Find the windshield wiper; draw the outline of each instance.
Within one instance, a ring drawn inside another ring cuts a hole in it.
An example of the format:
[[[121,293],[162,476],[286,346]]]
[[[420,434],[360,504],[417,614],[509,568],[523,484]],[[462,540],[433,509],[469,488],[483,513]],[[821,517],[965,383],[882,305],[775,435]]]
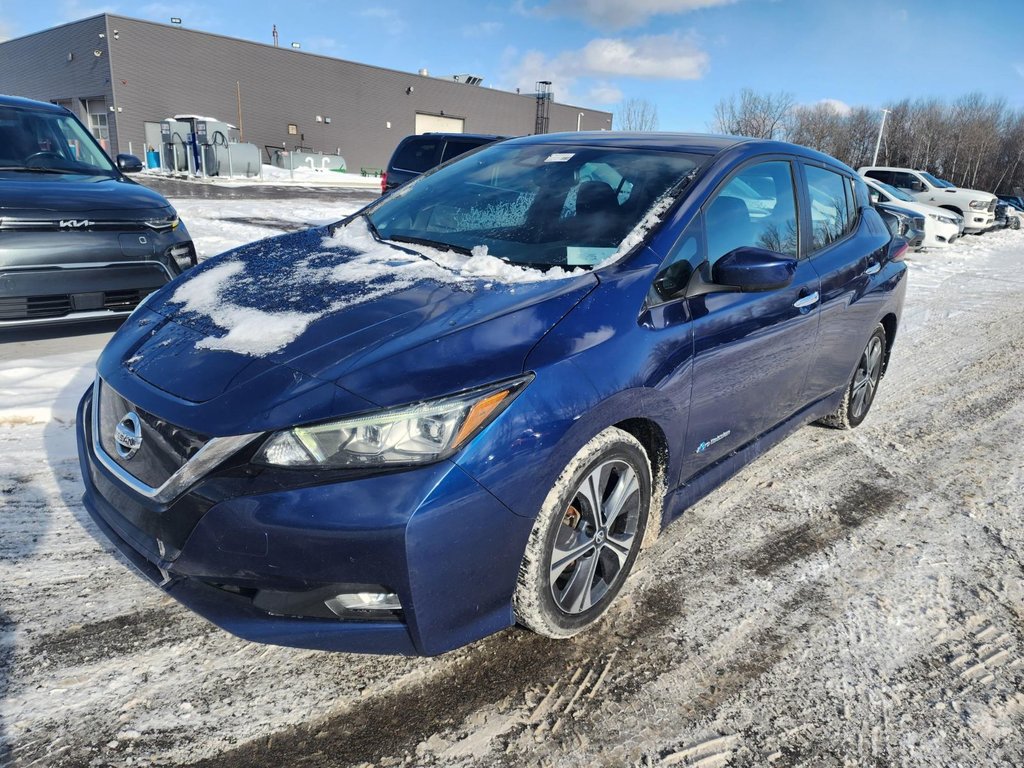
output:
[[[384,239],[392,241],[407,243],[420,245],[453,252],[468,256],[472,256],[472,250],[467,248],[440,241],[417,237],[401,235],[394,235]]]
[[[81,174],[84,172],[67,169],[59,169],[47,167],[10,166],[0,166],[0,171],[26,172],[35,173],[68,174]]]

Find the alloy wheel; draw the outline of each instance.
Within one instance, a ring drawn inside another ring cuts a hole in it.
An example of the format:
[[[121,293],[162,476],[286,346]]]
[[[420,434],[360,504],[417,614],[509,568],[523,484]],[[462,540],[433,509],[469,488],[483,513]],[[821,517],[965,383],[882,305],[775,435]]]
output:
[[[859,419],[866,413],[872,402],[877,388],[882,366],[883,348],[881,339],[877,336],[873,336],[864,351],[858,364],[852,384],[851,415],[854,419]]]
[[[639,480],[635,469],[626,461],[617,458],[600,463],[583,479],[564,513],[549,554],[549,580],[552,597],[560,610],[568,614],[581,614],[601,601],[623,576],[629,557],[639,542],[637,534],[639,525],[641,497]]]

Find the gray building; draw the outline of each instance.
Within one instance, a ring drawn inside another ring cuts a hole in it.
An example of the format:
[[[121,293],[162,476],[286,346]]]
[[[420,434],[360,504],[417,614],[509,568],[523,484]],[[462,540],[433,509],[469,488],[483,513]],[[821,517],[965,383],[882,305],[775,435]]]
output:
[[[520,94],[419,74],[412,74],[184,28],[104,14],[0,43],[0,93],[59,103],[76,113],[113,154],[130,151],[141,156],[147,146],[159,144],[159,122],[176,114],[197,114],[240,125],[243,140],[261,146],[303,146],[344,155],[350,170],[384,166],[398,142],[406,135],[432,130],[519,135],[535,133],[536,101],[533,94]],[[611,112],[550,102],[548,131],[611,129]]]

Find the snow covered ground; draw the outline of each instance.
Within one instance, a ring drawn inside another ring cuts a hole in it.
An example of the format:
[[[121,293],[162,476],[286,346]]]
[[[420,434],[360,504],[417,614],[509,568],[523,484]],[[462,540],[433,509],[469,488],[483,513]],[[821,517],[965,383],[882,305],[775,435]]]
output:
[[[0,345],[0,764],[54,766],[172,765],[237,766],[517,766],[967,766],[1024,764],[1024,271],[1024,233],[1005,231],[963,240],[951,249],[913,255],[907,302],[890,369],[868,421],[852,433],[805,427],[688,512],[642,556],[628,593],[599,628],[559,643],[513,629],[437,659],[377,658],[259,646],[234,639],[181,608],[132,573],[94,529],[82,508],[73,428],[74,404],[92,378],[91,364],[107,334]],[[346,213],[321,203],[175,201],[206,256],[232,244]]]

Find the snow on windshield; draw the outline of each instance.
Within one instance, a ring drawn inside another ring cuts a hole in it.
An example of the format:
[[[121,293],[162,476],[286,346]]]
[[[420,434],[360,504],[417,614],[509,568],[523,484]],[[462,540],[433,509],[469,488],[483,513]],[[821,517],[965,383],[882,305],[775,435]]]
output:
[[[272,354],[298,338],[311,323],[329,314],[405,290],[421,280],[450,284],[464,290],[478,290],[567,278],[584,274],[584,270],[551,269],[547,272],[513,265],[487,254],[486,247],[475,248],[471,256],[419,246],[396,246],[377,240],[371,232],[361,216],[322,240],[324,251],[312,253],[284,269],[252,270],[244,259],[226,260],[186,280],[168,300],[181,306],[181,311],[203,317],[227,333],[207,336],[196,343],[198,349],[223,350],[256,357]],[[309,310],[258,307],[259,297],[280,296],[286,292],[296,305],[309,308],[315,296],[341,296]],[[236,294],[244,292],[253,301],[240,301]],[[327,290],[341,285],[342,291]]]

